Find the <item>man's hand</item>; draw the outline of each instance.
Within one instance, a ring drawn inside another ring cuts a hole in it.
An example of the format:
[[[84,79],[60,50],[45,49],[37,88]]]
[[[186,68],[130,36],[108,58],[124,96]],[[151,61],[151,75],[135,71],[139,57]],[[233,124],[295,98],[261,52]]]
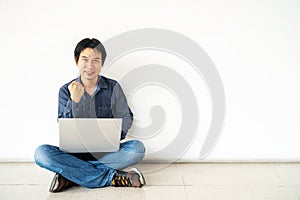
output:
[[[81,83],[77,82],[78,81],[73,81],[68,87],[69,90],[71,95],[71,100],[75,102],[75,103],[79,103],[84,93],[84,88]]]

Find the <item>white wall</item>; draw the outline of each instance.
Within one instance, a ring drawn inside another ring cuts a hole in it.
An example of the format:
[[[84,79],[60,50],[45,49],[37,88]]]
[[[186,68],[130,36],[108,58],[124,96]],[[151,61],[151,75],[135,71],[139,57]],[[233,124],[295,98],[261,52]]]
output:
[[[291,161],[300,160],[300,130],[299,126],[300,118],[300,57],[300,2],[296,0],[278,1],[231,1],[182,1],[178,0],[168,1],[139,1],[135,0],[123,1],[114,0],[108,1],[66,1],[50,0],[46,1],[30,0],[26,1],[2,0],[0,4],[0,21],[1,29],[0,46],[1,68],[1,97],[0,104],[1,120],[0,161],[21,160],[33,160],[33,152],[38,145],[45,143],[58,145],[57,114],[57,96],[59,87],[76,76],[77,72],[73,60],[73,50],[78,41],[86,37],[95,37],[103,41],[127,31],[143,28],[158,28],[171,30],[182,34],[199,44],[213,61],[223,82],[226,98],[226,117],[220,139],[205,161],[228,160],[286,160]],[[197,161],[211,118],[211,104],[209,94],[202,78],[195,75],[191,67],[177,57],[156,51],[146,51],[128,54],[117,61],[113,66],[125,66],[119,71],[112,66],[105,74],[119,80],[129,69],[150,63],[170,65],[189,82],[197,98],[200,113],[197,137],[181,160]],[[171,139],[175,137],[180,124],[180,106],[175,95],[158,86],[145,87],[129,98],[141,127],[151,123],[148,112],[153,105],[158,104],[164,107],[168,118],[165,128],[160,135],[145,141],[149,152],[156,152],[168,145]],[[161,95],[151,99],[151,95]]]

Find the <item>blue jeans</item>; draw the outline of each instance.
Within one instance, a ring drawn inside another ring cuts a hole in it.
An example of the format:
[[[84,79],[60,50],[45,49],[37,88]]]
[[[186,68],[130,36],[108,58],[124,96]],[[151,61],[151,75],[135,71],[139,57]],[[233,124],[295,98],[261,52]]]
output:
[[[107,186],[110,186],[113,177],[116,170],[121,170],[125,168],[136,164],[140,162],[143,158],[145,154],[145,148],[142,142],[135,140],[131,140],[120,144],[120,150],[117,152],[107,153],[103,155],[98,159],[83,159],[74,154],[71,154],[60,151],[58,147],[49,145],[42,145],[37,148],[34,156],[36,164],[43,168],[47,169],[53,172],[58,173],[69,180],[79,185],[89,188],[95,188]]]

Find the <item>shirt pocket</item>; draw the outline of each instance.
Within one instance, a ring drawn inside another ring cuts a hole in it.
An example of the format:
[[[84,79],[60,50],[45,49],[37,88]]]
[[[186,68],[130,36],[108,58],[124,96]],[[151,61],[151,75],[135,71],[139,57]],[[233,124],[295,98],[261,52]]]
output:
[[[112,110],[110,105],[100,105],[102,106],[97,106],[96,111],[97,118],[110,118],[114,117],[112,115]]]

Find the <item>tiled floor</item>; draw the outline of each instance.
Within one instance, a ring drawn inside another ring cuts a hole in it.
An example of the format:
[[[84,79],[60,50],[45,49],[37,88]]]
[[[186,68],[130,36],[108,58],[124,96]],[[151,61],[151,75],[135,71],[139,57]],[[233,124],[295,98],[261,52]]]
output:
[[[0,200],[31,199],[52,199],[95,199],[116,200],[120,199],[125,200],[155,200],[159,199],[168,200],[200,200],[204,199],[215,200],[245,200],[249,199],[254,200],[258,199],[265,200],[300,200],[300,163],[187,163],[184,164],[180,163],[167,166],[162,164],[141,164],[137,166],[144,174],[147,182],[147,186],[140,188],[115,188],[111,187],[95,189],[88,189],[81,187],[76,187],[61,193],[53,194],[48,192],[48,188],[53,176],[53,174],[36,166],[32,163],[0,163]]]

